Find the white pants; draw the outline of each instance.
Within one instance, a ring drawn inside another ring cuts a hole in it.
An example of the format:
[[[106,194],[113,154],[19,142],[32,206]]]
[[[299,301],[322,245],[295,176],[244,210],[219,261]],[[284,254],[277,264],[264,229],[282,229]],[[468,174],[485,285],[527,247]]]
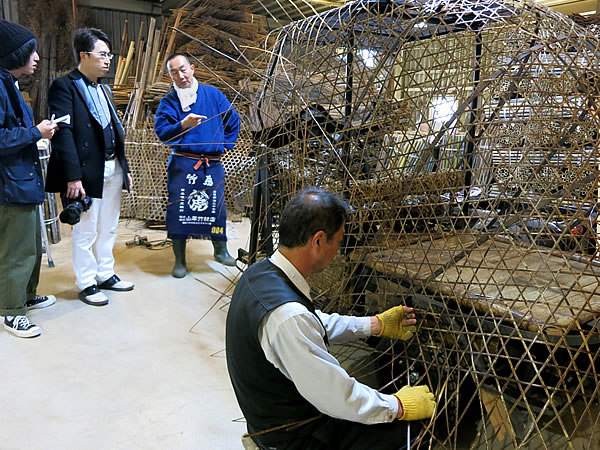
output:
[[[116,238],[116,231],[119,219],[121,194],[123,182],[123,173],[118,161],[114,160],[105,162],[102,199],[93,198],[90,208],[82,214],[80,222],[73,227],[72,236],[72,260],[78,288],[82,290],[98,282],[102,282],[114,275],[114,262],[113,249]]]

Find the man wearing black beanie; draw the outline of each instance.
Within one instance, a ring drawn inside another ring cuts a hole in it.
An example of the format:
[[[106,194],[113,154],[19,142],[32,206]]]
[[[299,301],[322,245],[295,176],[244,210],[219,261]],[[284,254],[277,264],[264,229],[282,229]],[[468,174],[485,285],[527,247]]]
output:
[[[0,315],[4,316],[4,328],[18,337],[35,337],[41,334],[41,328],[29,321],[25,314],[28,309],[43,308],[55,303],[55,296],[36,296],[41,263],[41,245],[39,205],[44,199],[44,188],[36,142],[42,138],[52,138],[58,126],[47,119],[34,126],[32,110],[24,101],[18,87],[17,79],[22,75],[32,75],[39,60],[36,38],[31,31],[17,24],[0,19],[0,115],[0,237]]]

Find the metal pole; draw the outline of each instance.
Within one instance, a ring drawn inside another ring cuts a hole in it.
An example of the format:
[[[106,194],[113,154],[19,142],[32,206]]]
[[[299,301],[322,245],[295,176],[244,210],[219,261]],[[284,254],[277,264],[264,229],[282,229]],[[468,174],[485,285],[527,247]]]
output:
[[[464,216],[468,215],[469,202],[468,201],[473,181],[473,167],[476,149],[477,123],[479,103],[479,94],[472,98],[470,105],[470,112],[468,120],[469,124],[468,133],[464,157],[465,179],[464,198],[462,208]],[[473,91],[477,90],[480,84],[480,78],[482,51],[482,40],[481,33],[477,32],[475,36],[475,48],[473,78]]]
[[[44,216],[44,211],[43,204],[39,204],[38,207],[40,224],[41,228],[41,236],[42,244],[45,249],[47,256],[47,261],[50,268],[54,268],[54,263],[51,254],[50,245],[48,240],[48,236]]]

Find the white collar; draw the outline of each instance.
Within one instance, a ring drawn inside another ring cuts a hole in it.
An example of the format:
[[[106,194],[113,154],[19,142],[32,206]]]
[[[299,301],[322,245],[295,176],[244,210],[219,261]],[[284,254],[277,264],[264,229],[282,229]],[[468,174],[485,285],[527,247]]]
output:
[[[310,287],[306,280],[302,275],[288,259],[277,250],[269,259],[274,265],[281,269],[294,285],[309,299],[311,299],[310,291]]]
[[[192,85],[188,88],[179,88],[173,82],[173,86],[176,92],[180,102],[183,111],[186,112],[190,111],[190,106],[194,104],[197,100],[198,82],[196,78],[192,76]]]

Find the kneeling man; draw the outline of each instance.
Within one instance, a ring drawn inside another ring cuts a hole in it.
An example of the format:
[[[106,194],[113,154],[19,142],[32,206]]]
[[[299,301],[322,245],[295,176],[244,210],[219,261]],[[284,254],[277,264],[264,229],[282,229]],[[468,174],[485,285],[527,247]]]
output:
[[[432,417],[435,406],[434,396],[426,386],[405,386],[393,395],[383,394],[353,379],[327,350],[328,342],[341,342],[375,335],[407,340],[414,334],[416,321],[412,308],[399,305],[373,317],[357,317],[328,314],[315,310],[306,279],[312,274],[325,269],[334,259],[342,239],[349,206],[334,195],[317,188],[307,188],[299,193],[287,204],[281,217],[279,229],[279,250],[270,258],[253,265],[244,272],[234,291],[227,318],[226,331],[226,351],[228,370],[238,402],[247,421],[248,432],[261,448],[290,449],[397,449],[405,447],[407,425],[395,419],[407,421]]]

